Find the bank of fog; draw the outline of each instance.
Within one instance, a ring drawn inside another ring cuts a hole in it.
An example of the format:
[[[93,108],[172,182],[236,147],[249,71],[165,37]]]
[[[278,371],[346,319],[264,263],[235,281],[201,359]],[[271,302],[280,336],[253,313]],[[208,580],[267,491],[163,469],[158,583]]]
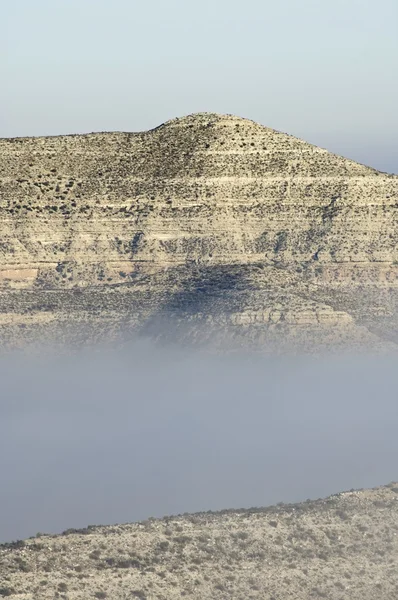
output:
[[[398,376],[395,357],[345,356],[338,358],[263,358],[243,354],[224,356],[154,346],[142,341],[121,352],[102,351],[61,357],[47,352],[39,357],[10,355],[0,360],[1,395],[0,402],[0,454],[1,488],[0,535],[1,542],[29,536],[39,532],[57,532],[67,528],[138,520],[153,516],[224,508],[257,506],[316,498],[346,489],[379,485],[398,478],[396,459],[398,448],[396,399],[398,390]]]

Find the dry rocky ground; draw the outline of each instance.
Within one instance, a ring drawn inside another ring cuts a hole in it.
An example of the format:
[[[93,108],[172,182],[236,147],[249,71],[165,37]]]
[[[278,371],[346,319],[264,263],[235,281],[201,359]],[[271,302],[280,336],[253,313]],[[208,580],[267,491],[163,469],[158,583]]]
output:
[[[0,595],[21,600],[46,599],[155,599],[170,600],[176,598],[210,599],[315,600],[392,600],[398,597],[398,484],[392,483],[385,487],[341,493],[325,499],[289,505],[177,516],[131,524],[111,526],[91,526],[83,530],[69,530],[60,535],[39,534],[34,538],[0,546]]]
[[[242,118],[205,113],[172,120],[153,130],[140,133],[99,133],[41,138],[0,139],[0,338],[3,346],[14,347],[45,339],[51,342],[82,344],[124,338],[137,334],[168,339],[171,335],[182,341],[231,346],[305,350],[315,346],[397,348],[398,338],[398,231],[397,226],[398,176],[379,172],[285,134]]]
[[[125,341],[138,334],[159,339],[224,347],[252,347],[270,351],[357,348],[392,351],[398,349],[398,178],[337,156],[293,137],[238,117],[203,113],[171,121],[151,131],[139,133],[99,133],[41,138],[0,139],[0,346],[10,349],[45,341],[55,344],[87,344],[112,340]],[[288,599],[383,600],[398,598],[398,483],[372,490],[351,491],[322,500],[265,508],[179,516],[127,525],[90,527],[56,536],[46,535],[0,546],[0,596],[22,599],[148,599],[199,598],[284,600]]]

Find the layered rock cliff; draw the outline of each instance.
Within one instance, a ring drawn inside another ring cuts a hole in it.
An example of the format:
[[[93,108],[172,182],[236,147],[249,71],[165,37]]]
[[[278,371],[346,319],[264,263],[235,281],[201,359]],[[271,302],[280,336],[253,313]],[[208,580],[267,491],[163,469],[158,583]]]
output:
[[[81,342],[131,337],[135,333],[200,342],[286,349],[349,345],[394,347],[398,341],[397,295],[398,255],[398,177],[377,171],[251,121],[230,116],[203,113],[173,120],[151,131],[140,133],[109,133],[0,140],[0,338],[6,346],[41,339]]]

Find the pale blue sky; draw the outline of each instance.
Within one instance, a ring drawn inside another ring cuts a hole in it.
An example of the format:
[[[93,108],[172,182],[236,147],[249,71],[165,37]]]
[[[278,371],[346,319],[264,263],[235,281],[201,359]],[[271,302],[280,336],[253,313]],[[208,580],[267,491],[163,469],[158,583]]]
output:
[[[135,131],[153,127],[170,118],[198,111],[233,113],[300,137],[339,153],[390,172],[398,172],[398,0],[244,0],[168,0],[3,0],[0,9],[0,73],[1,77],[0,114],[0,137],[114,130]]]

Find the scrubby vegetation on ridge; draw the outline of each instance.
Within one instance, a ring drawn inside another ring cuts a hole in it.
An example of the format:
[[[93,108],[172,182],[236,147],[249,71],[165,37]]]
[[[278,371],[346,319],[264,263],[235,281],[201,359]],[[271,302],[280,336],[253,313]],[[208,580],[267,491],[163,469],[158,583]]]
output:
[[[340,600],[347,597],[354,600],[389,600],[398,594],[398,485],[393,483],[383,488],[346,492],[323,499],[296,504],[282,504],[274,507],[208,512],[147,520],[136,524],[105,526],[90,526],[81,530],[68,530],[59,535],[44,535],[0,547],[0,589],[1,595],[40,599],[64,598],[73,599],[102,598],[123,599],[128,597],[145,599],[200,598],[216,598],[281,600],[287,598]]]

